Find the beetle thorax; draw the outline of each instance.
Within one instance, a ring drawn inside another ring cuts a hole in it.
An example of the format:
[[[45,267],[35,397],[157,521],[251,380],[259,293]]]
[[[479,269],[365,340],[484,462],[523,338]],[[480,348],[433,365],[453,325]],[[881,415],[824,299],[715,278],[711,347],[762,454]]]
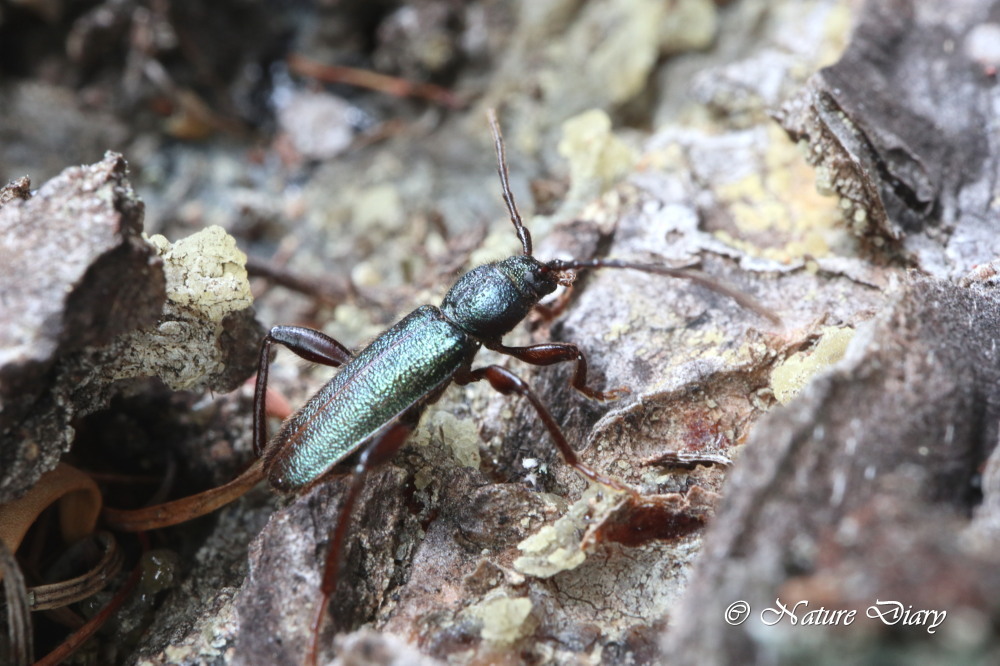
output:
[[[477,338],[498,340],[517,325],[538,302],[542,297],[553,292],[558,284],[552,271],[531,256],[519,255],[478,267],[461,276],[445,297],[441,306],[441,311],[456,324]]]

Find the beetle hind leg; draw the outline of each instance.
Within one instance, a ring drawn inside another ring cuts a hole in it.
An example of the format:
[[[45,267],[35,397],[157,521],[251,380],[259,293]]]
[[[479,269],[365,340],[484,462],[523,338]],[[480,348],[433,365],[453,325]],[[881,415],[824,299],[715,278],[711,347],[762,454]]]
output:
[[[390,460],[404,443],[416,426],[423,408],[418,406],[402,414],[397,421],[375,437],[361,453],[351,473],[350,483],[339,511],[329,540],[321,585],[321,599],[316,609],[313,625],[313,634],[306,663],[313,666],[317,663],[320,633],[329,603],[337,588],[341,570],[345,539],[349,529],[354,507],[360,495],[369,472]]]
[[[224,485],[173,501],[137,509],[122,510],[106,507],[103,512],[106,523],[114,529],[133,532],[157,529],[182,523],[207,514],[237,499],[262,480],[265,474],[259,459],[236,478]],[[268,374],[270,348],[273,343],[282,344],[305,360],[335,367],[342,365],[351,359],[351,354],[340,342],[318,331],[302,327],[288,326],[275,326],[262,342],[254,399],[253,416],[254,449],[258,457],[267,439],[266,434],[265,398]]]

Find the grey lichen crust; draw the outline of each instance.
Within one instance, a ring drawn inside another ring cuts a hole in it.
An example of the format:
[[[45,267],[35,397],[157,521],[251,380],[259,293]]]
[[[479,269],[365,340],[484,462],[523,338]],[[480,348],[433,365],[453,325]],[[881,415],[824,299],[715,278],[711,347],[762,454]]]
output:
[[[230,390],[252,372],[259,327],[254,323],[244,256],[222,229],[208,229],[172,247],[163,239],[145,240],[142,236],[143,205],[128,182],[126,162],[120,155],[109,153],[100,163],[67,169],[30,196],[24,183],[0,207],[0,456],[0,501],[11,499],[30,487],[40,474],[52,468],[74,439],[70,421],[104,407],[109,399],[140,378],[157,376],[173,388],[209,387],[220,392]]]
[[[158,376],[174,390],[189,390],[206,387],[221,391],[233,389],[226,380],[226,355],[220,342],[228,318],[238,316],[253,305],[245,267],[246,255],[236,247],[235,239],[218,226],[212,226],[173,244],[161,235],[151,236],[148,241],[163,261],[167,296],[162,313],[155,325],[136,330],[122,336],[111,346],[107,365],[102,374],[112,381],[143,376]]]

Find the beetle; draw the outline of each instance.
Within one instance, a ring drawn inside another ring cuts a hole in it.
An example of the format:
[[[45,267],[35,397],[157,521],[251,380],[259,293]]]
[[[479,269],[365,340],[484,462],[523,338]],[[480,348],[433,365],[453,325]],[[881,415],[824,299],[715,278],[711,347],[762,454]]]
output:
[[[334,473],[351,473],[351,479],[331,533],[321,585],[321,600],[315,611],[308,662],[314,665],[318,650],[318,639],[329,601],[337,586],[343,548],[354,506],[370,471],[393,457],[417,425],[426,408],[437,400],[449,385],[486,381],[501,394],[521,396],[530,402],[565,462],[591,481],[637,496],[637,491],[583,463],[544,404],[525,381],[499,364],[473,368],[474,358],[483,347],[534,365],[575,363],[571,386],[593,400],[612,400],[627,392],[625,387],[601,392],[587,384],[588,363],[579,346],[564,342],[550,342],[521,347],[504,346],[502,340],[546,296],[574,281],[577,271],[601,268],[631,269],[696,281],[777,322],[775,315],[746,295],[695,270],[609,259],[540,261],[533,256],[531,235],[520,217],[510,186],[503,139],[494,110],[487,111],[493,134],[502,194],[523,253],[477,267],[458,278],[439,306],[421,305],[355,355],[331,336],[302,326],[274,326],[261,343],[253,406],[253,443],[257,461],[231,483],[184,499],[135,511],[105,510],[106,521],[115,528],[137,531],[175,524],[208,512],[236,498],[263,478],[278,491],[294,494]],[[268,442],[265,408],[270,354],[274,344],[281,344],[306,361],[340,368],[339,372],[283,424],[276,436]]]

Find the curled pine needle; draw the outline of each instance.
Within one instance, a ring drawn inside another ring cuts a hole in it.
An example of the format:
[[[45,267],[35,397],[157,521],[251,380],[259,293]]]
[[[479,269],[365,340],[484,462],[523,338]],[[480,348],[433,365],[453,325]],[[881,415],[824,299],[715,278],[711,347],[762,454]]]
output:
[[[118,590],[109,602],[102,609],[51,652],[36,662],[33,666],[55,666],[65,660],[91,638],[124,603],[129,597],[141,578],[141,564],[137,564],[122,587]]]
[[[114,537],[108,532],[93,533],[101,508],[101,495],[96,485],[87,474],[61,463],[57,468],[42,476],[24,497],[0,506],[0,580],[3,584],[6,603],[10,653],[4,656],[3,663],[17,666],[34,662],[31,611],[60,608],[87,598],[103,588],[122,568],[122,554]],[[74,542],[89,536],[95,537],[104,552],[99,562],[89,571],[80,576],[65,581],[28,588],[14,554],[28,531],[44,511],[53,506],[58,506],[60,530],[64,541]],[[80,634],[88,625],[93,626],[85,636],[91,636],[110,614],[96,616],[73,635]],[[64,643],[56,660],[37,663],[59,663],[69,654]]]
[[[29,599],[23,576],[12,552],[2,540],[0,540],[0,574],[3,574],[3,585],[6,604],[9,641],[9,654],[6,662],[14,666],[26,665],[33,662],[32,625],[29,606]]]
[[[122,554],[113,535],[108,532],[100,531],[95,536],[104,551],[103,555],[97,565],[83,575],[65,581],[32,587],[28,591],[28,599],[31,609],[35,611],[46,610],[62,607],[88,598],[105,587],[121,569],[123,560]]]
[[[86,474],[66,464],[60,464],[53,470],[43,475],[27,494],[19,499],[0,506],[0,538],[12,552],[16,552],[24,536],[42,512],[52,505],[58,505],[60,529],[66,542],[75,542],[93,532],[101,509],[101,495],[94,481]]]

